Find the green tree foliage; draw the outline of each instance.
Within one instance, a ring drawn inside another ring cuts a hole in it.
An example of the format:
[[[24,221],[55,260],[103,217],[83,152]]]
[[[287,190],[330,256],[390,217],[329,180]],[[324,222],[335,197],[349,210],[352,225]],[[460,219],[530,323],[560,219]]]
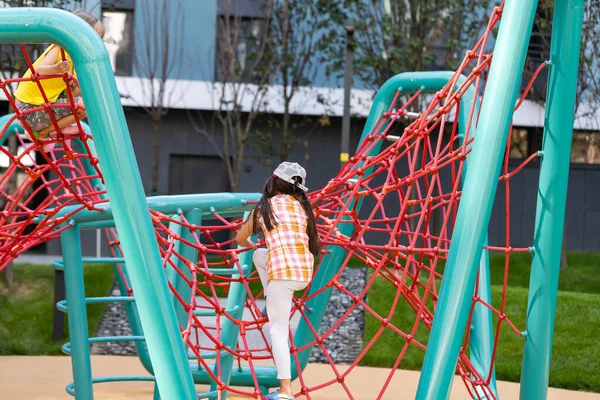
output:
[[[315,27],[324,24],[328,19],[328,14],[322,13],[317,0],[279,0],[274,2],[271,30],[271,36],[272,40],[270,48],[274,55],[274,80],[282,86],[278,96],[283,105],[283,112],[280,119],[275,120],[275,125],[281,133],[281,142],[276,153],[282,161],[287,159],[297,139],[294,135],[301,129],[305,132],[316,125],[322,124],[323,118],[314,121],[309,118],[293,119],[291,105],[293,99],[301,88],[314,84],[319,65],[315,56],[319,46],[326,46],[330,43],[316,31]]]
[[[200,113],[188,113],[192,125],[196,131],[204,135],[211,144],[225,165],[230,185],[232,191],[237,191],[240,184],[243,162],[248,152],[248,147],[257,136],[256,122],[268,105],[266,96],[274,75],[274,54],[271,48],[270,27],[273,9],[273,0],[265,0],[261,7],[254,5],[254,11],[260,16],[252,18],[244,17],[243,8],[245,4],[231,0],[223,0],[216,24],[217,35],[216,46],[216,79],[210,90],[216,109],[212,121],[206,121]]]
[[[333,45],[320,49],[324,52],[323,62],[328,63],[328,73],[339,77],[343,72],[343,55],[345,51],[345,37],[342,26],[351,19],[356,26],[357,33],[353,44],[355,55],[355,76],[364,86],[378,88],[390,77],[400,72],[438,69],[455,69],[464,56],[464,51],[475,44],[476,40],[486,27],[492,7],[499,2],[492,0],[321,0],[320,5],[332,18],[327,34]]]

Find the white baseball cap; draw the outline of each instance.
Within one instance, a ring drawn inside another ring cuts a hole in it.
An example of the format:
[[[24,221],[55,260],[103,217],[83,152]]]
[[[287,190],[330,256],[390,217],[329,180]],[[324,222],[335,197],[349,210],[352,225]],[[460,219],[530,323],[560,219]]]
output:
[[[289,183],[297,186],[305,192],[309,189],[302,184],[306,182],[306,170],[301,166],[297,163],[293,162],[295,163],[285,161],[278,166],[273,173],[273,175]],[[298,183],[292,178],[297,176],[302,179],[302,183]]]

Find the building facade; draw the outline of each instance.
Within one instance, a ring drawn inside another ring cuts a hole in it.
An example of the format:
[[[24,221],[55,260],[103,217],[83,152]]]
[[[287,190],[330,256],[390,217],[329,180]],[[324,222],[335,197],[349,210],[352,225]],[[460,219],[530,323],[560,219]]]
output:
[[[82,7],[102,18],[106,26],[105,42],[114,69],[137,159],[146,191],[151,194],[153,159],[152,134],[154,126],[149,110],[152,106],[153,76],[165,73],[168,92],[164,105],[166,110],[159,123],[160,150],[157,193],[162,194],[176,194],[230,191],[231,187],[222,158],[222,142],[212,140],[223,133],[215,119],[215,111],[218,107],[218,20],[224,11],[220,0],[175,0],[166,2],[168,9],[158,7],[164,2],[156,0],[84,0]],[[302,89],[292,105],[292,121],[300,127],[296,133],[297,141],[287,158],[305,165],[308,173],[307,187],[314,190],[324,186],[340,168],[339,158],[343,109],[343,82],[336,78],[327,77],[322,67],[315,72],[313,82]],[[575,142],[567,208],[566,245],[572,251],[600,251],[600,235],[595,235],[595,228],[600,222],[600,209],[595,204],[600,171],[600,151],[595,151],[598,128],[593,128],[597,120],[580,118],[576,122]],[[530,164],[515,180],[511,189],[512,218],[511,229],[512,246],[529,246],[533,235],[538,164]],[[544,107],[528,99],[515,116],[514,144],[511,153],[515,164],[541,148]],[[266,155],[256,148],[250,148],[244,161],[238,190],[242,192],[260,192],[265,179],[280,159],[277,155]],[[280,94],[283,88],[275,82],[268,89],[269,105],[256,122],[255,130],[269,135],[275,147],[281,140],[277,122],[281,117],[282,107]],[[356,86],[352,92],[351,149],[356,147],[375,91]],[[504,243],[503,188],[500,184],[489,231],[491,243]],[[236,0],[237,9],[243,16],[244,32],[252,32],[260,22],[260,1]],[[96,255],[96,232],[85,232],[83,238],[84,255]],[[60,254],[60,243],[50,243],[36,250],[48,254]],[[152,66],[155,61],[168,57],[168,72]],[[237,51],[249,51],[251,44],[241,44]],[[2,100],[1,111],[6,112],[7,102]],[[103,242],[102,253],[106,255],[106,246]],[[319,122],[325,114],[327,123]]]

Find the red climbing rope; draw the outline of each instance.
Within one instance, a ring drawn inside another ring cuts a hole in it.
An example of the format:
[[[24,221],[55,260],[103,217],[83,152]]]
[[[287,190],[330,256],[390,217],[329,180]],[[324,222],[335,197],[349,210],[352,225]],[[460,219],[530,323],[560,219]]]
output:
[[[501,18],[502,6],[494,9],[486,30],[473,49],[469,50],[451,81],[430,100],[417,119],[406,123],[406,110],[422,99],[421,91],[408,96],[400,93],[350,160],[325,187],[310,194],[325,252],[341,246],[347,254],[340,266],[317,265],[315,269],[336,267],[335,276],[322,288],[313,288],[296,299],[291,317],[299,317],[312,333],[315,339],[300,347],[290,338],[295,364],[300,369],[299,353],[319,346],[331,369],[331,375],[314,382],[300,372],[298,397],[317,398],[319,389],[338,384],[350,399],[356,398],[347,382],[356,372],[356,365],[369,363],[369,356],[380,343],[385,343],[387,352],[396,356],[386,380],[373,389],[373,397],[381,398],[398,368],[404,368],[407,355],[423,354],[427,344],[427,333],[432,323],[461,193],[459,185],[473,138],[474,126],[466,126],[464,141],[459,138],[457,117],[461,99],[470,87],[477,93],[484,92],[486,74],[493,57],[487,48],[488,37]],[[262,291],[253,291],[256,274],[245,275],[239,260],[242,250],[235,250],[230,232],[238,230],[242,222],[214,212],[211,219],[197,226],[188,221],[185,214],[168,215],[152,210],[152,217],[164,267],[192,290],[187,299],[169,282],[175,303],[188,313],[187,322],[181,326],[182,339],[197,361],[197,365],[208,373],[221,390],[259,398],[259,383],[255,373],[257,364],[271,359],[270,341],[256,301],[262,297]],[[9,166],[0,178],[0,269],[20,254],[41,243],[58,237],[74,214],[84,209],[95,210],[107,194],[94,183],[103,178],[88,144],[93,138],[84,132],[77,117],[79,147],[59,133],[53,148],[46,151],[27,125],[22,112],[18,111],[1,132],[2,139],[11,134],[9,124],[18,120],[29,134],[17,137],[23,153],[12,155],[5,147],[0,150],[9,161]],[[505,241],[488,246],[489,252],[504,254],[504,277],[501,297],[490,304],[473,294],[471,321],[475,307],[486,307],[495,316],[494,361],[496,357],[500,334],[521,334],[508,313],[506,297],[511,255],[529,249],[512,247],[510,235],[510,192],[512,178],[537,156],[533,155],[515,167],[509,162],[510,144],[509,139],[500,182],[504,185]],[[347,317],[357,308],[364,310],[369,330],[362,351],[350,366],[338,368],[324,343],[338,330]],[[330,290],[348,299],[351,305],[327,330],[311,325],[306,303]],[[477,371],[468,356],[470,332],[467,328],[457,370],[473,398],[495,398],[490,388],[491,371]],[[242,389],[227,385],[223,380],[223,361],[227,354],[235,358],[238,366],[247,366],[253,373],[254,388]],[[233,317],[222,301],[234,281],[243,285],[247,293],[242,320]],[[357,264],[368,270],[367,282],[362,290],[352,292],[340,281],[341,273]],[[46,103],[39,108],[68,107],[77,115],[71,83],[77,83],[69,73],[60,76],[66,83],[69,105],[51,105],[43,92],[40,81],[57,77],[41,77],[34,72],[30,80],[37,82]],[[236,325],[240,332],[237,343],[226,343],[222,335],[226,320]],[[113,256],[122,256],[117,231],[112,228],[105,231]],[[17,108],[7,88],[23,79],[7,79],[0,83],[13,109]],[[118,268],[127,295],[133,295],[124,266]],[[216,268],[237,269],[239,277],[212,273]],[[182,247],[194,248],[199,256],[189,261],[182,254]],[[346,237],[339,228],[351,224],[355,233]],[[77,206],[72,213],[58,217],[60,210],[73,205]],[[198,314],[214,311],[211,324]],[[474,103],[468,113],[476,120]],[[381,145],[383,149],[373,156],[371,151]],[[30,157],[34,165],[26,165],[24,157]],[[26,63],[34,69],[23,47]],[[389,295],[387,303],[377,296]],[[17,189],[8,192],[13,183]],[[459,84],[460,75],[467,77]]]

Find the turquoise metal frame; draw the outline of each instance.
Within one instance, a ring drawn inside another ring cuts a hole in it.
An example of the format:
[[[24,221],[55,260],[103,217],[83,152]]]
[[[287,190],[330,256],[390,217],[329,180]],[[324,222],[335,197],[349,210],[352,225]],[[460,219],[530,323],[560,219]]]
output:
[[[579,61],[580,47],[585,0],[555,0],[549,67],[550,66],[543,142],[542,147],[543,157],[541,162],[533,245],[534,253],[531,270],[520,395],[520,399],[546,399],[548,388],[554,326],[566,205]]]
[[[418,387],[416,400],[441,400],[449,397],[464,333],[471,306],[471,297],[474,292],[476,278],[496,191],[499,174],[525,60],[525,56],[538,0],[506,0],[487,84],[472,151],[467,158],[469,167],[466,173],[463,191],[456,219],[448,257]]]
[[[115,222],[119,232],[133,290],[139,293],[154,293],[156,296],[141,296],[136,303],[140,318],[146,330],[146,340],[151,359],[160,361],[153,364],[156,374],[157,383],[164,398],[191,399],[197,397],[190,370],[186,362],[185,352],[176,322],[173,305],[169,300],[167,286],[136,160],[108,54],[103,42],[91,26],[71,13],[55,9],[41,8],[11,8],[0,11],[0,43],[34,42],[39,43],[56,43],[70,54],[77,69],[82,94],[87,108],[95,110],[87,116],[94,135],[98,158],[102,167],[110,202],[115,205],[114,214]]]
[[[57,303],[58,310],[69,312],[69,321],[79,321],[84,319],[85,304],[112,302],[125,304],[133,334],[132,336],[105,337],[88,338],[87,331],[81,332],[84,326],[77,326],[77,335],[71,337],[71,341],[63,346],[63,351],[73,356],[73,368],[83,369],[78,375],[74,375],[74,383],[67,386],[67,393],[76,393],[78,399],[83,398],[80,391],[75,392],[74,388],[85,388],[84,394],[91,390],[91,385],[95,383],[144,380],[151,381],[155,379],[151,376],[121,376],[93,378],[90,373],[85,373],[90,358],[89,347],[91,343],[130,341],[136,343],[141,363],[150,374],[155,374],[153,364],[150,360],[143,332],[135,306],[139,297],[126,296],[125,282],[117,275],[119,286],[123,295],[115,297],[85,298],[68,292],[67,300]],[[221,216],[238,217],[248,212],[254,206],[250,203],[260,199],[259,193],[222,193],[191,195],[149,197],[148,202],[150,208],[170,215],[174,213],[195,214],[194,221],[214,219],[212,212],[218,212]],[[101,224],[103,228],[115,226],[110,205],[105,205],[102,211],[81,212],[74,215],[71,221],[72,228],[62,233],[72,232],[69,236],[63,236],[67,248],[74,243],[79,247],[80,240],[79,229],[97,229]],[[121,264],[128,281],[129,275],[123,257],[95,258],[80,258],[68,260],[65,253],[65,261],[59,260],[54,263],[54,268],[65,268],[65,281],[78,279],[83,287],[82,274],[75,272],[88,263],[106,263]],[[241,318],[242,306],[230,307],[230,302],[240,294],[247,295],[244,286],[236,289],[232,283],[226,311],[230,314]],[[192,362],[188,364],[196,383],[214,384],[206,370],[198,369],[198,362]],[[243,274],[249,275],[251,266],[251,253],[247,252],[240,256]],[[235,268],[212,268],[211,272],[217,275],[229,275],[235,277],[240,271]],[[183,281],[174,270],[167,268],[167,275],[175,287]],[[229,363],[229,374],[238,369],[232,366],[234,358],[228,353],[222,351],[221,357],[226,356],[225,361]],[[216,398],[218,394],[216,388],[200,394],[202,398]],[[176,233],[182,233],[182,226],[171,223],[170,227]],[[71,213],[76,206],[70,206],[56,214]],[[233,343],[226,343],[228,347],[233,347],[237,338],[237,331],[233,331]],[[182,243],[174,243],[183,255],[186,250]],[[236,379],[247,379],[247,374],[237,372]],[[202,357],[206,359],[215,358],[216,354],[205,353]],[[227,328],[224,322],[222,338],[232,336],[226,333]],[[155,400],[160,398],[159,389],[155,388]],[[216,315],[204,311],[195,315]],[[191,354],[186,358],[191,360],[196,358]],[[187,323],[187,313],[185,319],[180,323]],[[75,264],[79,268],[71,268]],[[67,285],[68,288],[76,285]],[[212,206],[217,202],[217,207]]]
[[[485,133],[475,141],[468,162],[470,167],[466,177],[443,281],[416,397],[420,400],[448,399],[470,306],[470,294],[474,290],[477,265],[484,243],[496,189],[505,144],[519,87],[525,56],[537,5],[537,0],[506,0],[477,130]],[[565,110],[574,110],[583,8],[583,0],[557,0],[555,4],[548,103],[547,107],[537,212],[527,326],[521,392],[521,398],[537,400],[546,398],[558,280],[558,276],[570,155],[571,134],[573,127],[573,113],[564,114]]]
[[[74,223],[71,228],[62,232],[61,237],[64,265],[68,266],[64,271],[64,276],[67,298],[70,303],[71,313],[68,318],[69,332],[71,343],[70,350],[72,361],[73,378],[77,388],[77,399],[93,399],[92,374],[89,353],[89,336],[85,296],[82,258],[79,226]]]

